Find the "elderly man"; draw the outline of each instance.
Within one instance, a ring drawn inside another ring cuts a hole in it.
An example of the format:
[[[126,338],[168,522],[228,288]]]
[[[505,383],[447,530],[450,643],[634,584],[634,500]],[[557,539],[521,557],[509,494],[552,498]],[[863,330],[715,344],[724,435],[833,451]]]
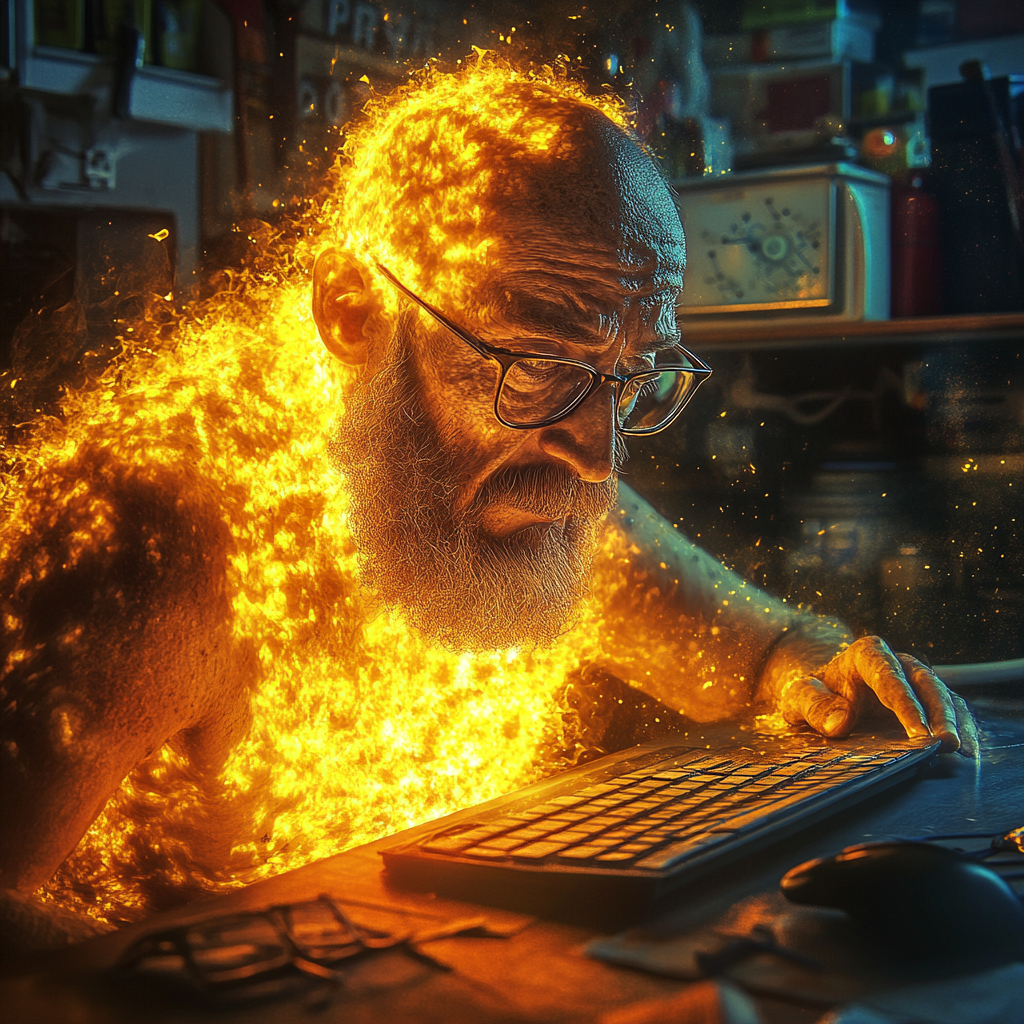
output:
[[[756,591],[697,548],[617,480],[626,438],[669,427],[708,370],[681,346],[675,311],[685,261],[683,232],[669,190],[616,107],[548,74],[531,77],[484,60],[456,75],[433,74],[378,104],[350,139],[339,181],[319,214],[311,313],[330,359],[311,349],[302,273],[252,282],[248,300],[226,300],[183,328],[177,350],[136,361],[74,403],[64,432],[36,437],[5,530],[1,882],[116,922],[230,882],[266,874],[510,788],[530,777],[557,713],[556,684],[591,664],[604,668],[699,722],[729,717],[758,702],[771,714],[843,738],[870,704],[889,707],[909,736],[937,735],[955,751],[970,717],[926,666]]]

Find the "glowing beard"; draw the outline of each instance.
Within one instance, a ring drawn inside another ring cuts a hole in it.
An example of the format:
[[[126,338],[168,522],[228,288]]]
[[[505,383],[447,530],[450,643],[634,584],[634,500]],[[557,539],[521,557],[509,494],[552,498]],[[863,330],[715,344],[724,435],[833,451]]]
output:
[[[355,386],[329,445],[331,461],[345,476],[351,495],[351,528],[358,549],[360,580],[388,603],[403,605],[415,626],[453,650],[475,650],[550,643],[560,635],[585,591],[602,524],[617,495],[616,474],[601,484],[586,483],[560,465],[527,470],[504,470],[487,480],[467,508],[454,511],[459,489],[460,452],[445,449],[425,413],[406,347],[396,332],[380,372]],[[499,540],[486,534],[480,526],[481,511],[495,502],[564,522]],[[616,445],[616,469],[625,455]]]

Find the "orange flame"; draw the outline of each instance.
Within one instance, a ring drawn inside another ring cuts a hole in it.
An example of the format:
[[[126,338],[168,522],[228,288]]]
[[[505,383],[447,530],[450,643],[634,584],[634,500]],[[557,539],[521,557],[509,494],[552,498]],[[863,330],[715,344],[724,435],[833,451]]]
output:
[[[89,490],[94,481],[74,479],[84,451],[102,452],[105,463],[130,466],[186,489],[197,481],[217,495],[233,541],[229,580],[235,637],[253,645],[261,667],[247,736],[230,754],[214,794],[200,786],[188,761],[170,742],[130,774],[42,895],[111,921],[137,917],[151,909],[159,886],[192,893],[251,882],[517,788],[554,768],[564,738],[557,695],[569,674],[597,653],[603,614],[592,600],[583,607],[572,633],[552,650],[461,653],[440,649],[411,628],[397,609],[374,609],[357,585],[344,482],[327,463],[325,440],[344,406],[345,372],[320,345],[310,313],[309,264],[327,240],[383,260],[415,288],[459,298],[465,265],[487,259],[490,243],[481,203],[491,168],[482,167],[476,130],[482,123],[505,140],[509,160],[545,152],[557,145],[558,121],[543,115],[543,105],[586,102],[624,125],[623,108],[610,98],[591,97],[555,69],[525,71],[482,57],[456,76],[429,71],[396,94],[371,100],[365,123],[350,135],[326,199],[298,214],[294,248],[281,237],[253,239],[268,247],[245,273],[179,324],[169,345],[144,328],[133,334],[132,350],[95,387],[67,396],[65,424],[43,423],[21,451],[22,473],[9,492],[4,548],[36,523],[61,480]],[[201,853],[197,833],[225,806],[235,807],[237,834],[216,865]],[[84,549],[102,543],[109,516],[97,491],[93,519],[76,542]],[[614,583],[596,579],[594,591],[608,594]]]

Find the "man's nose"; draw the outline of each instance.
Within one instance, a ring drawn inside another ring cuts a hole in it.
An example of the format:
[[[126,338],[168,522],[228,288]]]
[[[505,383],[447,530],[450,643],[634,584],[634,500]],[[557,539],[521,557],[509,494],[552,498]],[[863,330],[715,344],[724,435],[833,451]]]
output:
[[[586,482],[599,483],[605,481],[612,473],[614,436],[613,413],[614,391],[609,387],[602,387],[565,419],[540,430],[539,446],[547,454],[564,462]]]

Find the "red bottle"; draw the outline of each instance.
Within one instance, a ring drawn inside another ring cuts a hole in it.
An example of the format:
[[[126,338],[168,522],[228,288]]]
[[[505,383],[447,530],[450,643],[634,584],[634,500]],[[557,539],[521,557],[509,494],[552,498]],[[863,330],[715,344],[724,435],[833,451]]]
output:
[[[943,312],[942,289],[942,269],[939,230],[939,213],[937,200],[928,187],[927,172],[921,169],[908,169],[894,177],[891,192],[891,314],[892,318],[931,315]]]

